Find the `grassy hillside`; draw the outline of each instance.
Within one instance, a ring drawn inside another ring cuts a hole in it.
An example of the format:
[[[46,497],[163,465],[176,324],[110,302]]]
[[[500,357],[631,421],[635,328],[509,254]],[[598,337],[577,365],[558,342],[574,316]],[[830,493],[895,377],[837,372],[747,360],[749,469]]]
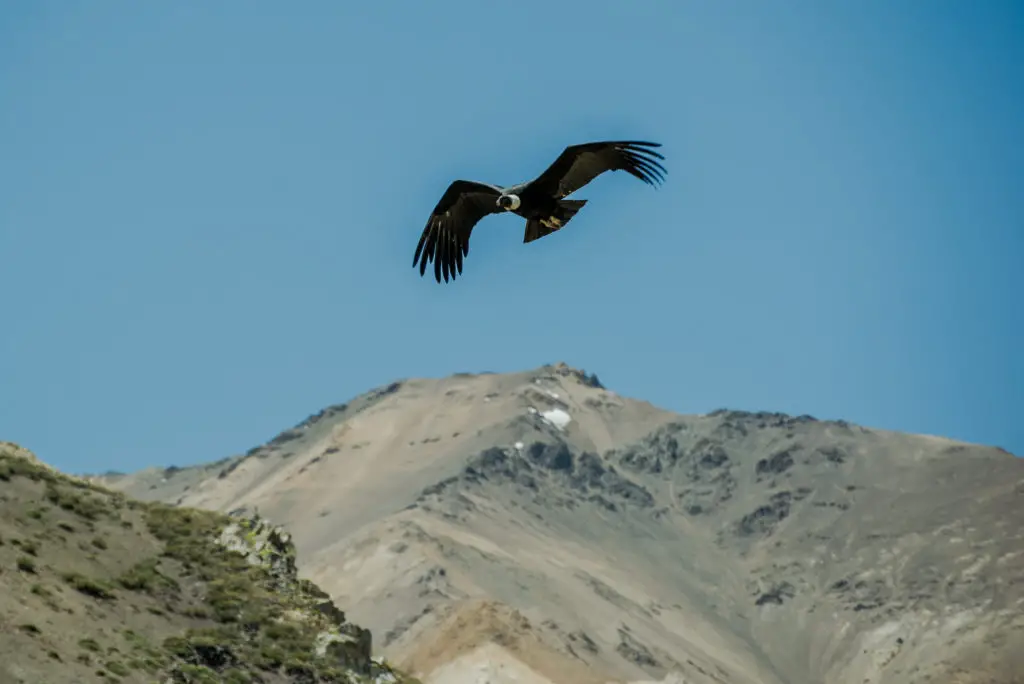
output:
[[[16,445],[0,442],[0,633],[0,682],[48,683],[99,682],[225,682],[230,683],[413,682],[370,658],[370,632],[348,622],[323,591],[296,575],[293,545],[286,533],[257,519],[239,519],[212,512],[141,502],[55,471]]]

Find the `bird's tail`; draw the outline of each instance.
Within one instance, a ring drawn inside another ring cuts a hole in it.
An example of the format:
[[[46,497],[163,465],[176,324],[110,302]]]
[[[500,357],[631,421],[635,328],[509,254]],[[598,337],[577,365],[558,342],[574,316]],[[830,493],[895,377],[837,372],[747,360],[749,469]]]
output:
[[[558,200],[556,210],[546,219],[534,219],[527,222],[524,238],[525,244],[543,237],[560,229],[586,204],[587,200],[563,200]]]

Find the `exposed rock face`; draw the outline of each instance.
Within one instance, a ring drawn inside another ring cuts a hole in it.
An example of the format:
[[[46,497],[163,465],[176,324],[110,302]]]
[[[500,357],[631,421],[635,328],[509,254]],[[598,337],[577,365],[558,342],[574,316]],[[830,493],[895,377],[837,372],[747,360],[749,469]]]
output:
[[[250,564],[265,567],[280,587],[290,587],[297,581],[297,570],[295,562],[296,552],[289,533],[261,518],[258,513],[252,517],[241,518],[225,527],[222,531],[218,541],[227,548],[244,556]]]
[[[252,565],[263,568],[269,573],[274,590],[296,597],[299,604],[328,618],[332,625],[315,636],[313,655],[333,661],[338,667],[357,673],[376,677],[393,673],[372,660],[372,636],[369,630],[346,621],[345,615],[321,589],[311,582],[299,578],[295,560],[296,550],[289,533],[281,527],[273,525],[257,513],[251,517],[241,517],[227,525],[221,532],[218,541],[224,547],[241,555]]]
[[[538,501],[574,508],[581,501],[594,502],[614,512],[621,505],[648,507],[653,506],[653,495],[643,487],[621,476],[615,468],[597,455],[589,452],[574,454],[565,443],[533,442],[521,449],[493,447],[484,451],[469,461],[460,476],[443,481],[424,490],[419,500],[423,501],[432,495],[438,495],[460,482],[471,484],[512,484],[525,493],[533,492]],[[566,492],[562,494],[547,501],[548,488],[542,486],[549,482]]]

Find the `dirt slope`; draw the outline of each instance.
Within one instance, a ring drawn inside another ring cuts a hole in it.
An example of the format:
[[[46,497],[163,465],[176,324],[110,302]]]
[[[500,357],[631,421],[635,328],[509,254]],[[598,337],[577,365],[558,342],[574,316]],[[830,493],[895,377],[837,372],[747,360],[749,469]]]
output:
[[[558,364],[522,373],[407,380],[328,409],[246,455],[201,468],[153,469],[105,480],[134,495],[220,510],[255,509],[293,530],[305,573],[376,634],[383,653],[432,682],[495,682],[684,681],[689,683],[770,684],[1014,681],[1009,674],[1024,668],[1024,461],[996,449],[778,414],[721,411],[705,416],[679,416],[608,391],[582,372]]]

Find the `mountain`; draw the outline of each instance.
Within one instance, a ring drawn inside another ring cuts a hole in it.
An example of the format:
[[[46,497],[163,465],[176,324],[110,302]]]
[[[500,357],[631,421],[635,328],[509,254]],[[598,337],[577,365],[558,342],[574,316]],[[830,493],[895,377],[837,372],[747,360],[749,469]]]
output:
[[[293,531],[304,575],[321,586],[358,622],[372,629],[382,654],[430,684],[473,682],[550,684],[658,681],[692,684],[891,684],[911,682],[1019,682],[1024,668],[1024,461],[999,449],[800,416],[723,410],[704,415],[679,415],[608,390],[592,375],[558,364],[511,374],[461,374],[441,379],[406,379],[323,410],[247,453],[202,466],[158,468],[94,478],[135,497],[218,511],[264,515]]]
[[[94,682],[189,684],[232,683],[296,684],[333,683],[414,684],[410,679],[371,659],[372,637],[368,631],[347,621],[325,592],[297,575],[294,546],[284,530],[253,517],[230,519],[220,514],[134,500],[86,481],[58,473],[15,444],[0,443],[0,684],[30,684]]]

